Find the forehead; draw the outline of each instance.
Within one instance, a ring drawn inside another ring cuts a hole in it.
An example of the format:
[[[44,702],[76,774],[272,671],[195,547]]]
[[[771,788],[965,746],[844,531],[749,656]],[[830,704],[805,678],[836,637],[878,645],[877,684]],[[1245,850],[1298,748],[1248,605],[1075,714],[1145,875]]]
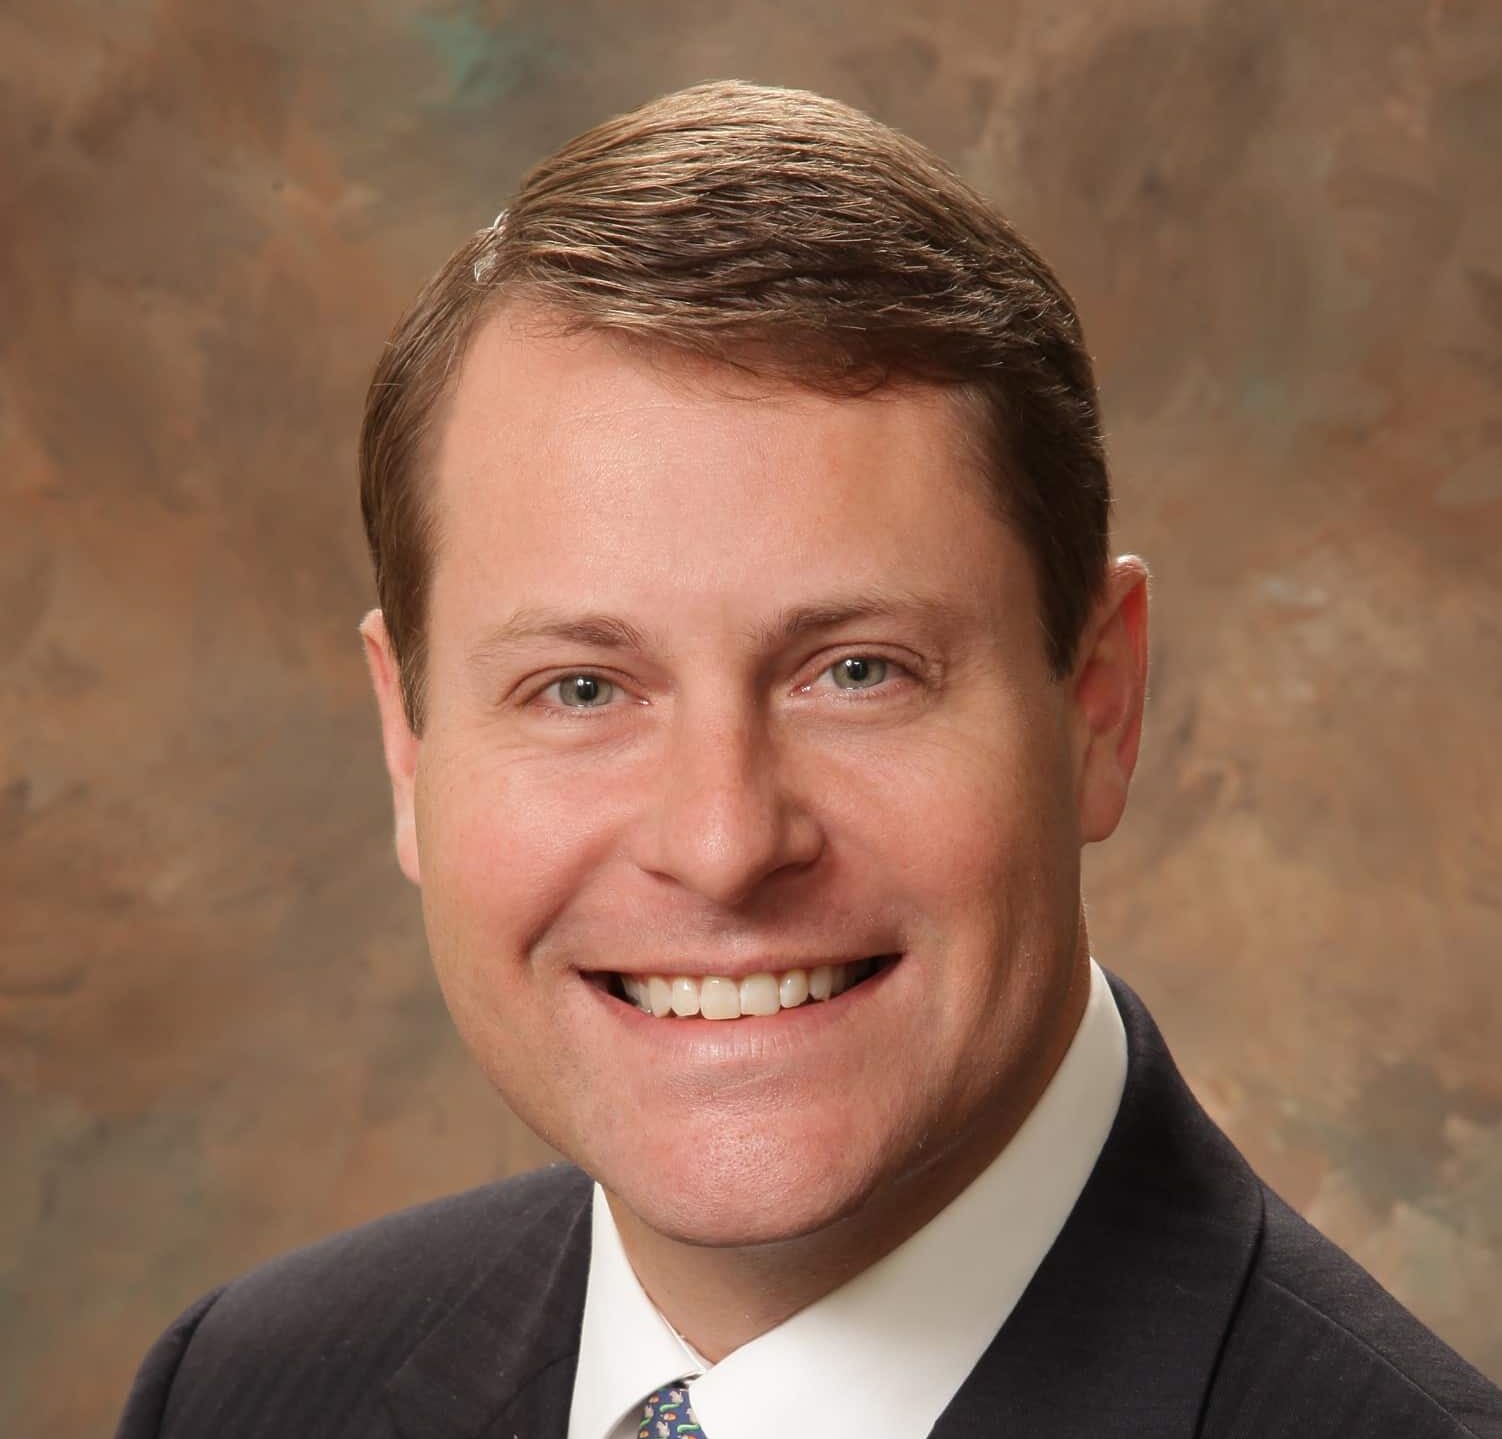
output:
[[[844,398],[596,330],[567,334],[547,315],[513,306],[488,319],[470,344],[443,420],[435,473],[433,611],[486,590],[491,603],[701,604],[711,598],[743,608],[818,599],[820,588],[966,581],[968,568],[994,586],[998,561],[1015,570],[1020,552],[997,514],[984,474],[974,412],[959,392],[931,386],[891,385],[864,397]]]
[[[894,381],[865,395],[842,397],[754,365],[719,362],[633,334],[573,327],[553,313],[524,303],[512,303],[482,322],[467,347],[442,422],[439,472],[510,450],[566,460],[571,443],[598,450],[600,440],[614,436],[621,455],[631,437],[661,445],[666,435],[645,422],[623,431],[620,422],[655,412],[671,425],[673,413],[687,413],[745,438],[775,430],[807,447],[829,442],[881,451],[898,441],[898,457],[919,449],[930,464],[970,467],[978,477],[985,466],[981,408],[964,388]]]

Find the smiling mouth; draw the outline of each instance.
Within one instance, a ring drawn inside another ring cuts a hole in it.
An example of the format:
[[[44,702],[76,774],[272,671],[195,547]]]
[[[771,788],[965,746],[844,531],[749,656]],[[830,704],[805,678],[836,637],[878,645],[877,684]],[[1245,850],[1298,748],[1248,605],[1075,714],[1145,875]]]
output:
[[[714,1021],[773,1016],[781,1011],[829,1001],[858,986],[897,962],[899,955],[887,954],[846,963],[751,974],[739,980],[720,976],[605,974],[589,977],[602,985],[611,995],[656,1018],[700,1018]]]

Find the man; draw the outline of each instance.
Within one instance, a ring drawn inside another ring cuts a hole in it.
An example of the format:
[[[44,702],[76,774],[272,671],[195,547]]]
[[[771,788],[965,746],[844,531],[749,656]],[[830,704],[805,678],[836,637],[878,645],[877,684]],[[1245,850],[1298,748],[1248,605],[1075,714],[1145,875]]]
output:
[[[504,217],[453,255],[397,330],[371,387],[362,446],[363,499],[381,605],[361,626],[381,714],[401,869],[420,889],[435,968],[459,1030],[514,1111],[576,1164],[413,1210],[272,1264],[196,1304],[148,1356],[120,1429],[125,1436],[749,1436],[1502,1435],[1499,1394],[1264,1189],[1186,1093],[1141,1005],[1091,960],[1080,897],[1080,848],[1116,828],[1136,758],[1146,681],[1147,575],[1139,560],[1107,558],[1108,489],[1090,366],[1070,299],[1046,266],[978,197],[918,146],[841,105],[794,92],[715,84],[675,95],[583,135],[530,174]]]

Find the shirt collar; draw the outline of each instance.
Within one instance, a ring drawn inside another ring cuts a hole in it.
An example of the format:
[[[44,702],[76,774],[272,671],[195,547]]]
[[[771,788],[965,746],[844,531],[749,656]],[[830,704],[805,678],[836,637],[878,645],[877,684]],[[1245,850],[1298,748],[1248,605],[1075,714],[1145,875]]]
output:
[[[628,1411],[638,1408],[646,1395],[685,1376],[701,1374],[708,1366],[674,1330],[643,1290],[627,1258],[602,1188],[596,1183],[593,1195],[591,1257],[568,1433],[569,1439],[608,1439]]]
[[[657,1311],[632,1272],[601,1189],[595,1188],[591,1264],[568,1439],[606,1439],[647,1392],[687,1375],[695,1415],[712,1439],[759,1439],[769,1432],[813,1432],[825,1439],[890,1439],[927,1433],[999,1330],[1056,1238],[1090,1174],[1119,1107],[1127,1067],[1123,1024],[1103,973],[1092,960],[1089,998],[1079,1027],[1049,1085],[1005,1149],[949,1206],[903,1244],[851,1281],[708,1369]]]

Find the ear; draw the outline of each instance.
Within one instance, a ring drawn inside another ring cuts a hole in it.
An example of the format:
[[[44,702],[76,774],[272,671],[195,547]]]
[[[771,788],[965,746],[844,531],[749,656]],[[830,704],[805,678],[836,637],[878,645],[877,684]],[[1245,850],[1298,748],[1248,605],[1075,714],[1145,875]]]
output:
[[[1116,828],[1123,814],[1140,744],[1148,669],[1148,570],[1141,559],[1130,555],[1111,562],[1102,594],[1086,626],[1069,687],[1075,741],[1077,814],[1084,843],[1106,839]]]
[[[381,610],[372,609],[359,626],[380,714],[385,760],[392,788],[395,825],[395,845],[399,866],[413,884],[421,884],[419,857],[414,814],[414,783],[421,742],[408,723],[401,689],[400,672]]]

